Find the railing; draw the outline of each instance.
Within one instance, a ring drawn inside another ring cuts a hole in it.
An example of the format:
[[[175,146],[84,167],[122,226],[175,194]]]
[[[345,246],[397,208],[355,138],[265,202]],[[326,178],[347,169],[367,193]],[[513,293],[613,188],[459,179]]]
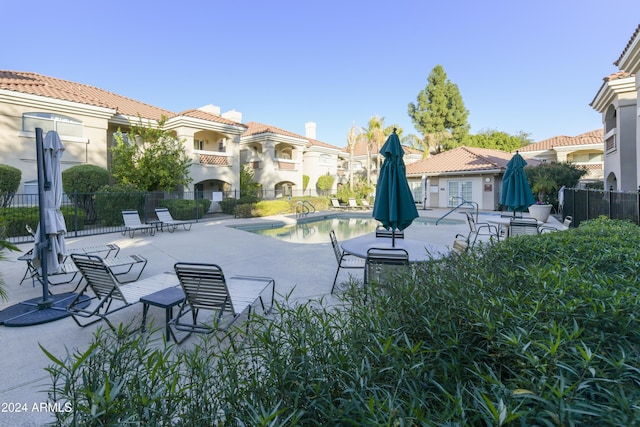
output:
[[[477,222],[479,208],[478,204],[475,202],[465,200],[461,197],[453,197],[452,200],[458,200],[461,202],[456,206],[452,208],[452,209],[436,220],[435,224],[437,225],[440,221],[452,213],[456,211],[460,208],[466,205],[470,206],[471,208],[475,210],[475,214],[476,220]]]
[[[296,202],[296,215],[297,217],[306,216],[310,213],[315,213],[316,211],[315,207],[309,201],[305,200],[301,201]]]

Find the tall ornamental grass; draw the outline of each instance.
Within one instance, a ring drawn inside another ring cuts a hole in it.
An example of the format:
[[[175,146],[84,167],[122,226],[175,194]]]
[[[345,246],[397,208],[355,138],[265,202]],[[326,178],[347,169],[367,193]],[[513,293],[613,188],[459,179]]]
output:
[[[345,283],[340,304],[315,301],[293,304],[286,297],[269,318],[255,317],[246,333],[244,329],[190,339],[197,345],[177,347],[122,330],[115,334],[100,330],[87,349],[76,349],[61,357],[50,354],[50,401],[68,403],[69,411],[56,413],[58,425],[263,426],[625,426],[640,425],[640,334],[637,272],[640,268],[640,230],[628,222],[599,219],[583,223],[579,228],[537,236],[520,236],[461,255],[418,265],[394,275],[388,282],[364,288],[357,282]]]

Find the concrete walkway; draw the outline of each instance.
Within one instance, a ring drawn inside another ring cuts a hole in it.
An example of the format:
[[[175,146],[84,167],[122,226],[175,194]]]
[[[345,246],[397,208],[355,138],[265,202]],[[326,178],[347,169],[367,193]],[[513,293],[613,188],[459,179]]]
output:
[[[118,233],[66,239],[68,248],[92,246],[114,243],[121,247],[120,255],[140,254],[149,260],[141,279],[172,269],[176,261],[219,263],[227,277],[238,274],[269,276],[276,280],[276,292],[281,296],[291,293],[290,299],[302,301],[323,297],[334,298],[330,292],[337,265],[330,243],[322,244],[291,243],[228,227],[232,225],[280,220],[284,217],[236,219],[227,217],[195,224],[190,231],[184,231],[181,226],[175,233],[159,232],[154,236],[136,235],[133,239]],[[50,323],[18,328],[0,326],[0,426],[37,426],[53,420],[51,413],[37,411],[41,403],[46,402],[45,390],[50,387],[50,378],[44,368],[51,363],[39,347],[41,345],[59,358],[76,349],[84,351],[98,326],[106,327],[102,322],[81,329],[70,317]],[[42,296],[42,288],[27,281],[22,285],[18,284],[26,268],[25,262],[16,260],[22,253],[9,252],[7,261],[0,264],[8,300],[0,302],[0,310],[22,301]],[[455,213],[446,218],[460,221],[454,225],[413,224],[405,232],[406,238],[419,240],[449,248],[457,233],[468,233],[468,228],[463,215]],[[125,322],[141,319],[142,305],[137,304],[114,314],[110,319]],[[157,326],[164,322],[164,311],[151,306],[148,317]],[[418,210],[422,217],[440,218],[447,210]],[[68,284],[49,288],[55,294],[73,290]],[[33,244],[22,244],[19,249],[24,252],[32,248]],[[198,337],[192,337],[182,345],[191,345],[197,342]],[[342,271],[338,280],[348,280],[348,271]],[[320,217],[336,212],[322,212],[313,215]],[[550,225],[560,225],[555,219],[551,219]]]

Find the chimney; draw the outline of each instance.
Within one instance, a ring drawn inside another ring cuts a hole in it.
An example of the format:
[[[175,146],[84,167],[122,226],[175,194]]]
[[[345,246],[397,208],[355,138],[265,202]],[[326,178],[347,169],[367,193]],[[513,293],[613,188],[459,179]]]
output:
[[[220,107],[212,104],[208,104],[208,105],[200,107],[198,110],[206,112],[213,115],[220,116]]]
[[[242,113],[235,110],[231,110],[222,114],[222,117],[227,119],[238,123],[242,123]]]
[[[310,139],[316,139],[316,123],[312,122],[307,122],[305,125],[305,136]]]

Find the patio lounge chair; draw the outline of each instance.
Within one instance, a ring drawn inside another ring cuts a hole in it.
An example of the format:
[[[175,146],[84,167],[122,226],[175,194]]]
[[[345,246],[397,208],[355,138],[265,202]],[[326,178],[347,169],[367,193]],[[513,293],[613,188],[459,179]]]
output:
[[[370,209],[371,207],[369,203],[366,199],[361,199],[360,203],[363,208]]]
[[[211,333],[217,330],[226,330],[246,311],[249,319],[254,310],[254,306],[258,302],[264,313],[269,313],[273,305],[275,290],[275,280],[267,277],[245,276],[236,276],[226,279],[220,266],[213,264],[179,262],[174,265],[175,271],[185,295],[185,300],[180,306],[177,316],[169,322],[176,331],[187,332],[186,336],[176,342],[181,343],[193,333]],[[209,311],[214,313],[214,322],[199,321],[198,316],[201,311]],[[263,297],[266,292],[270,300],[267,306]],[[230,319],[222,319],[225,313],[229,314]]]
[[[161,223],[161,229],[163,230],[166,225],[169,232],[173,232],[181,225],[183,226],[185,231],[189,231],[191,229],[192,223],[191,221],[178,220],[174,220],[170,212],[167,208],[156,208],[155,211],[158,219]]]
[[[342,206],[337,198],[332,198],[330,199],[331,203],[331,207],[335,209],[345,210],[344,209],[348,206],[343,205]]]
[[[467,241],[467,237],[462,234],[457,234],[455,237],[452,247],[452,253],[458,254],[462,254],[467,252],[469,248],[469,242]]]
[[[368,250],[365,262],[364,281],[365,285],[372,282],[380,283],[385,280],[386,276],[399,267],[403,267],[409,265],[409,257],[408,253],[405,249],[397,248],[374,248]]]
[[[355,209],[357,210],[362,209],[362,206],[359,206],[357,203],[355,198],[349,198],[348,201],[348,208],[351,209]]]
[[[74,320],[81,328],[102,320],[106,322],[111,329],[116,329],[107,316],[140,301],[140,298],[166,288],[178,285],[178,281],[173,273],[163,273],[143,280],[121,284],[116,277],[111,268],[99,256],[83,254],[72,254],[71,258],[87,283],[72,301],[67,310]],[[81,323],[80,319],[88,319],[87,323]],[[90,305],[85,305],[88,299]]]
[[[124,229],[122,233],[124,236],[128,231],[131,238],[133,238],[137,230],[139,230],[143,233],[149,232],[149,234],[153,236],[155,233],[155,226],[148,224],[142,224],[138,212],[135,210],[128,210],[122,211],[122,215],[124,222]]]
[[[105,253],[104,257],[107,258],[113,253],[116,258],[120,250],[119,246],[115,244],[107,244],[105,245],[67,249],[67,252],[58,272],[48,271],[48,280],[50,285],[59,285],[73,283],[77,276],[78,271],[73,262],[68,260],[69,255],[73,253],[94,254]],[[18,258],[18,260],[26,262],[27,268],[19,284],[21,284],[30,277],[34,287],[36,281],[42,282],[40,271],[33,263],[33,248]],[[27,225],[28,230],[32,228]]]
[[[364,269],[365,263],[364,259],[348,253],[343,250],[338,242],[334,231],[332,229],[330,232],[330,237],[335,256],[338,264],[331,291],[333,293],[336,283],[338,275],[341,269]]]

